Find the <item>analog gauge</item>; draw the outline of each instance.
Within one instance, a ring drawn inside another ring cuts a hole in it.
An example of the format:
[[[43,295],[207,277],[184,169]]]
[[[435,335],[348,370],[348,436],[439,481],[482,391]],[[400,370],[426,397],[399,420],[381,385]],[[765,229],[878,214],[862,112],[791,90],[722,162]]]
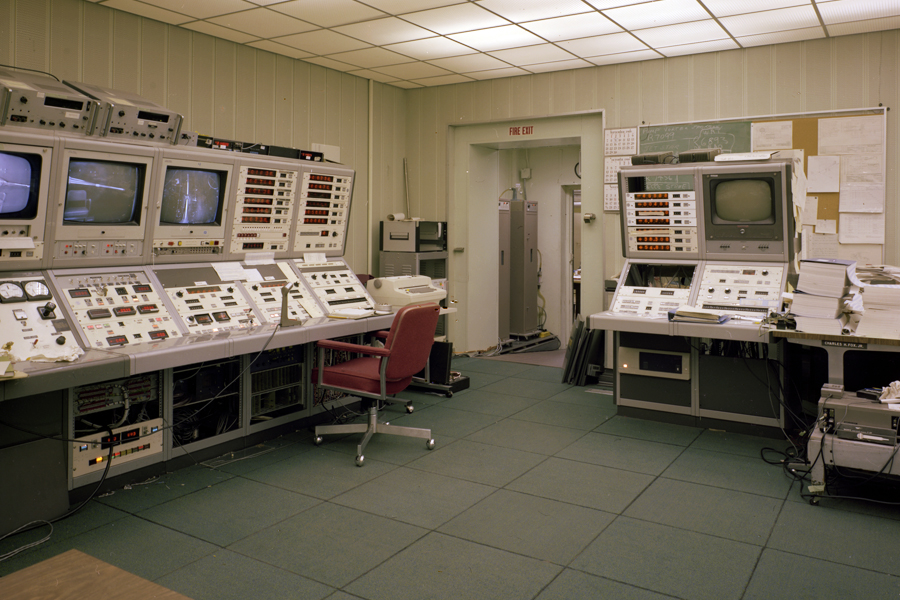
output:
[[[42,281],[29,281],[24,284],[24,288],[29,300],[39,300],[50,299],[52,298],[48,286]]]
[[[25,300],[25,294],[23,289],[18,283],[12,282],[4,282],[0,284],[0,302],[16,302]]]

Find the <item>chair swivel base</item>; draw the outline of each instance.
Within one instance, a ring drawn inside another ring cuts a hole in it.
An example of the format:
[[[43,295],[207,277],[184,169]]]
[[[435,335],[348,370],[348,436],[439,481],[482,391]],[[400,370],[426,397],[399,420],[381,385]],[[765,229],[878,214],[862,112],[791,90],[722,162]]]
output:
[[[323,441],[322,435],[344,433],[365,433],[358,446],[356,461],[356,466],[364,466],[364,449],[374,434],[378,433],[425,439],[427,449],[430,450],[434,448],[435,443],[430,429],[397,426],[378,422],[376,405],[374,403],[368,407],[368,421],[365,425],[361,423],[355,424],[325,425],[315,427],[315,444],[320,445]]]

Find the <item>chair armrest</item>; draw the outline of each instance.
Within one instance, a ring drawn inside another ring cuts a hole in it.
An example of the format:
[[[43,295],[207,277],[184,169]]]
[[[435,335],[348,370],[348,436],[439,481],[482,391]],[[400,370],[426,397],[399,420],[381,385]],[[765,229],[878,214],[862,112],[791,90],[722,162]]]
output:
[[[390,332],[388,331],[377,331],[372,334],[375,338],[385,339],[388,337]]]
[[[345,351],[385,357],[390,356],[391,351],[382,347],[378,347],[354,344],[350,343],[333,340],[321,340],[317,342],[317,347],[341,351]]]

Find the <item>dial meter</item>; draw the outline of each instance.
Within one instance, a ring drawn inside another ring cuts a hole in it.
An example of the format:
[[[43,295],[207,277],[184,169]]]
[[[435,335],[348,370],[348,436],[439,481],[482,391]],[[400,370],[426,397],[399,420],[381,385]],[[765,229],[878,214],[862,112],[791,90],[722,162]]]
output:
[[[24,284],[24,290],[27,295],[29,300],[50,300],[52,297],[48,286],[42,281],[29,281]]]
[[[25,301],[25,292],[19,283],[7,281],[0,283],[0,302],[6,303],[9,302],[16,302]]]

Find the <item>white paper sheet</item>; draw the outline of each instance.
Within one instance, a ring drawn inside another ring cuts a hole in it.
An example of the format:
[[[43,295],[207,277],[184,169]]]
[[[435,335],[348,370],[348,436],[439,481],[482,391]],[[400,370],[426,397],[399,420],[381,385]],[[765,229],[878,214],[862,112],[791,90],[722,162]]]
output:
[[[837,233],[837,221],[832,219],[825,220],[821,220],[817,219],[815,225],[815,234],[833,234]]]
[[[630,156],[637,153],[637,128],[620,128],[618,129],[606,129],[604,137],[604,155],[609,156],[626,155]]]
[[[792,121],[773,121],[769,122],[752,123],[751,128],[751,145],[753,151],[788,149],[793,148],[792,135]]]
[[[619,204],[618,185],[604,184],[604,211],[616,211],[620,210]]]
[[[625,157],[605,157],[604,162],[604,183],[617,183],[617,175],[622,166],[627,166],[631,165],[631,159],[630,155]]]
[[[818,119],[818,155],[835,155],[873,153],[883,153],[883,128],[884,118],[880,116],[860,116],[856,117],[832,118]]]
[[[840,181],[840,212],[884,212],[884,187],[883,156],[879,154],[862,154],[843,157]]]
[[[884,244],[884,237],[885,219],[883,213],[872,214],[864,213],[840,213],[839,240],[841,244]]]
[[[800,217],[800,222],[804,225],[813,225],[817,221],[818,201],[818,196],[806,196],[806,200]]]
[[[807,252],[807,258],[837,258],[839,253],[838,237],[837,234],[811,234],[806,241],[808,245]]]
[[[883,251],[881,245],[869,244],[841,244],[838,249],[838,254],[837,258],[855,260],[858,265],[874,265],[883,264]]]
[[[808,161],[808,192],[827,193],[840,191],[840,174],[841,160],[839,156],[809,156]]]
[[[221,263],[212,263],[214,268],[219,277],[223,281],[232,281],[245,280],[247,276],[243,267],[239,262],[225,262]]]

